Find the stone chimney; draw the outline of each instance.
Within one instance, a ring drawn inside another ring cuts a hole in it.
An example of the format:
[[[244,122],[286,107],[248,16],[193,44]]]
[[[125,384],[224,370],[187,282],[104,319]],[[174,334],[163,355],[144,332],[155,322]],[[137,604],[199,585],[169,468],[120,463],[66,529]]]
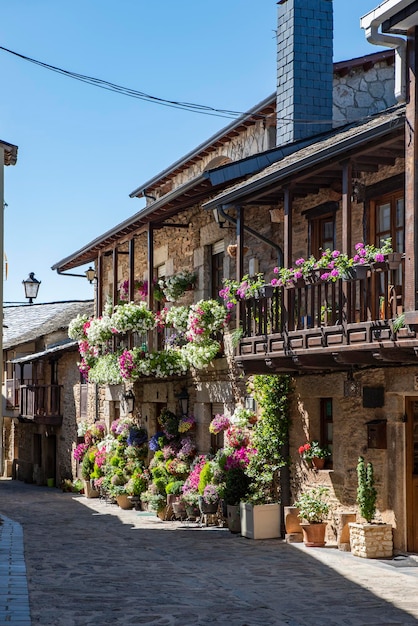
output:
[[[332,0],[278,0],[277,57],[277,146],[287,144],[316,134],[332,128],[333,60],[333,9]],[[311,120],[323,121],[318,124]]]

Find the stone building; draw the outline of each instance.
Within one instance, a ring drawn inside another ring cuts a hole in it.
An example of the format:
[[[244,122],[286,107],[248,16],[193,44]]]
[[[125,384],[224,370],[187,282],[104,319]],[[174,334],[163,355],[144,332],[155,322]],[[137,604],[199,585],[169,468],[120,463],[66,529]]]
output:
[[[292,500],[306,485],[325,484],[331,491],[335,513],[355,510],[356,466],[360,453],[374,463],[378,490],[378,515],[393,526],[396,549],[418,551],[417,457],[416,362],[416,303],[411,300],[415,287],[415,236],[410,161],[406,155],[405,120],[409,109],[413,120],[411,104],[396,103],[394,52],[387,50],[344,62],[332,63],[332,3],[327,0],[283,0],[279,1],[277,92],[155,177],[135,189],[130,196],[147,200],[144,207],[130,218],[53,266],[61,273],[91,262],[96,267],[96,310],[100,315],[109,299],[113,307],[120,299],[120,285],[125,283],[127,300],[140,300],[134,282],[148,280],[147,304],[156,309],[154,281],[186,271],[197,272],[197,287],[179,302],[188,304],[217,296],[223,279],[263,273],[267,285],[274,277],[274,267],[292,267],[298,258],[319,257],[324,249],[339,250],[353,258],[357,241],[379,247],[389,237],[401,258],[396,269],[386,266],[375,272],[371,266],[365,275],[288,288],[279,285],[259,298],[246,301],[236,311],[243,334],[236,349],[229,345],[208,367],[165,379],[146,375],[134,383],[100,387],[99,415],[109,422],[119,414],[128,387],[135,393],[135,411],[153,435],[161,409],[177,410],[179,397],[186,389],[190,409],[197,419],[199,450],[206,452],[220,443],[210,439],[207,426],[214,413],[232,413],[236,406],[252,403],[245,386],[250,376],[257,373],[287,373],[295,379],[290,438]],[[298,456],[299,445],[316,439],[333,451],[326,469],[313,472]],[[149,332],[146,350],[159,346],[159,336]],[[307,37],[313,18],[321,37]]]
[[[73,301],[44,304],[34,304],[19,306],[5,306],[4,311],[3,346],[3,475],[42,485],[49,480],[58,487],[64,479],[72,479],[77,473],[72,453],[77,437],[76,419],[87,419],[88,412],[86,387],[78,369],[79,354],[77,342],[68,340],[68,323],[79,314],[93,315],[93,301]]]

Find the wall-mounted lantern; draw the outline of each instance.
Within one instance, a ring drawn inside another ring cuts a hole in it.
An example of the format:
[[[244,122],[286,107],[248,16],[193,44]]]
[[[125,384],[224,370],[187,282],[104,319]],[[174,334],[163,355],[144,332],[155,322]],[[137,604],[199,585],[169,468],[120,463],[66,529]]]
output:
[[[135,402],[135,396],[132,391],[132,389],[129,389],[124,395],[123,397],[125,402],[125,408],[127,413],[132,414],[134,410]]]

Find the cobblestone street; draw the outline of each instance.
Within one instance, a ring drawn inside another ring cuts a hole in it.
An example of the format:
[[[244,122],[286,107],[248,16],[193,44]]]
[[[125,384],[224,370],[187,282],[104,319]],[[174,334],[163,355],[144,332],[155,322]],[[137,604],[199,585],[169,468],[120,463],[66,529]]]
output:
[[[9,480],[0,480],[0,514],[5,522],[0,527],[1,582],[0,603],[0,624],[19,626],[103,626],[107,625],[192,626],[220,625],[241,626],[320,626],[325,625],[364,626],[409,625],[418,624],[418,562],[410,557],[400,557],[392,561],[373,561],[360,559],[329,546],[321,549],[306,548],[299,544],[289,545],[280,540],[252,541],[230,533],[227,529],[175,522],[162,522],[154,515],[122,510],[116,506],[51,488],[39,487]],[[19,564],[20,524],[23,530],[24,549],[31,620],[24,613],[24,592],[21,567],[13,570],[13,563]],[[10,552],[9,575],[4,567],[6,550]]]

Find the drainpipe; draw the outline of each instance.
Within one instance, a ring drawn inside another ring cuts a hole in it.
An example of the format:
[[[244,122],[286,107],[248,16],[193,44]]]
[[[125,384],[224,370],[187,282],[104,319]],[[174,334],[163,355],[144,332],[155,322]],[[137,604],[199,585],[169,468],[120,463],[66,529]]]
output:
[[[401,37],[379,32],[379,28],[389,15],[380,12],[376,9],[360,19],[360,25],[365,31],[366,39],[372,44],[395,49],[395,96],[398,102],[406,102],[406,40]]]
[[[273,242],[262,235],[245,224],[243,227],[245,231],[268,245],[272,247],[277,251],[278,257],[278,267],[283,267],[283,252],[280,246],[274,242]],[[221,216],[228,221],[236,226],[238,220],[234,218],[226,213],[223,206],[217,206],[217,209]]]

